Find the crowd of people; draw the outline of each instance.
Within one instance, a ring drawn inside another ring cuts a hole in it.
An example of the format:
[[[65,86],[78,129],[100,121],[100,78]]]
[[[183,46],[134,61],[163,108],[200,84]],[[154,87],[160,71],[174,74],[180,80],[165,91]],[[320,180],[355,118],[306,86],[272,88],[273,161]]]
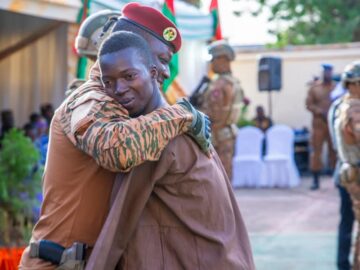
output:
[[[32,233],[30,243],[23,253],[19,269],[114,269],[125,266],[130,269],[255,269],[249,238],[231,184],[232,164],[238,121],[245,94],[238,80],[231,73],[231,63],[235,58],[235,50],[224,40],[213,42],[209,45],[210,65],[215,77],[206,79],[206,89],[196,103],[196,108],[185,98],[170,106],[161,94],[161,87],[170,74],[169,64],[174,54],[181,49],[181,34],[175,25],[156,9],[136,3],[129,3],[119,12],[101,12],[88,17],[81,26],[76,42],[76,48],[80,54],[94,61],[88,80],[77,80],[68,87],[67,96],[55,113],[51,104],[43,104],[38,112],[32,113],[23,128],[24,134],[29,137],[41,154],[41,163],[46,165],[43,181],[43,199],[41,213]],[[322,158],[323,143],[327,143],[330,169],[334,171],[341,198],[341,222],[339,228],[338,269],[350,269],[349,254],[354,220],[360,221],[360,146],[360,62],[355,62],[347,66],[342,76],[342,88],[336,88],[332,78],[333,67],[328,64],[323,65],[323,76],[311,82],[306,101],[306,107],[313,115],[311,135],[311,171],[313,178],[312,190],[320,189],[320,176],[323,169]],[[263,106],[257,106],[253,124],[264,132],[273,125],[272,119],[265,115]],[[0,139],[10,130],[16,127],[12,111],[2,111]],[[354,269],[360,269],[360,237],[358,235],[354,259]],[[75,256],[63,257],[64,250]]]
[[[48,141],[48,135],[49,128],[54,112],[53,105],[49,103],[45,103],[40,106],[39,112],[34,112],[29,115],[28,122],[24,124],[22,128],[16,125],[14,118],[13,111],[11,110],[5,110],[1,112],[1,117],[0,144],[1,146],[1,141],[7,132],[14,128],[22,130],[25,136],[31,139],[35,146],[39,150],[40,156],[40,164],[45,165],[47,151]]]

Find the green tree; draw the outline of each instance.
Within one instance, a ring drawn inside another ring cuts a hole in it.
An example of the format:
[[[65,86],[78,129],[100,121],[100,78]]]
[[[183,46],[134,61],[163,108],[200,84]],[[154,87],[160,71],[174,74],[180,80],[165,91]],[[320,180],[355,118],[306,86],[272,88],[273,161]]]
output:
[[[275,46],[282,47],[289,44],[293,45],[308,44],[323,44],[349,42],[360,41],[360,0],[279,0],[275,2],[273,0],[257,0],[261,5],[260,10],[253,15],[257,15],[262,11],[264,7],[269,7],[271,14],[269,21],[286,25],[284,29],[270,29],[270,33],[276,34],[277,40]]]
[[[0,151],[0,244],[21,243],[27,232],[25,221],[27,217],[31,218],[32,208],[37,202],[35,197],[41,190],[41,181],[42,169],[38,165],[40,156],[38,151],[29,138],[26,137],[21,130],[13,129],[6,133],[1,143],[2,147]]]

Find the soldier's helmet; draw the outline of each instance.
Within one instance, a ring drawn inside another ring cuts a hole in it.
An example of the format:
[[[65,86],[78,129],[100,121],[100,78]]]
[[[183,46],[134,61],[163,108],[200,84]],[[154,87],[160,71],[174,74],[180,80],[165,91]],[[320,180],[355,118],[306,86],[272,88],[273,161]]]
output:
[[[86,18],[81,25],[77,36],[75,42],[75,49],[79,55],[91,58],[92,57],[96,57],[99,48],[103,40],[110,34],[112,25],[121,14],[119,11],[109,10],[102,10],[95,13]]]
[[[209,54],[212,56],[212,59],[216,57],[223,56],[223,55],[227,56],[230,61],[233,61],[235,58],[235,52],[233,48],[229,45],[227,41],[223,40],[213,41],[209,46],[208,49]]]
[[[342,81],[344,88],[346,85],[346,83],[360,81],[360,61],[355,61],[346,66],[343,73],[342,74]]]

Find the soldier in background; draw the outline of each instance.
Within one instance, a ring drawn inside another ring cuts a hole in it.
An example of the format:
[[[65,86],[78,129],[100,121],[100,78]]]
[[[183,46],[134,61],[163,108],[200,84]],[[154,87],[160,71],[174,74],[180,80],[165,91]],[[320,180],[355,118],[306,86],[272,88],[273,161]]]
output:
[[[333,177],[335,184],[339,191],[340,203],[340,218],[338,227],[337,244],[337,266],[339,270],[351,270],[351,264],[349,259],[350,255],[352,240],[353,225],[355,220],[352,203],[350,195],[346,189],[340,183],[340,172],[341,162],[338,155],[337,157],[337,161]],[[343,85],[344,83],[340,81],[332,92],[331,97],[333,101],[329,110],[328,117],[328,122],[331,139],[333,143],[333,148],[338,151],[338,144],[335,137],[335,129],[334,125],[336,118],[336,113],[343,100],[343,95],[347,93],[347,89]],[[337,91],[341,88],[341,92]],[[338,93],[334,95],[334,91]]]
[[[336,163],[336,154],[332,146],[329,133],[327,120],[327,116],[331,103],[330,92],[334,89],[335,85],[332,79],[332,66],[328,64],[323,64],[323,77],[321,81],[316,81],[311,84],[306,100],[306,108],[313,114],[312,125],[312,129],[311,144],[312,148],[310,166],[311,171],[313,175],[313,183],[310,190],[315,190],[319,188],[319,181],[320,173],[323,167],[322,161],[321,161],[323,145],[325,142],[327,143],[330,168],[333,170]]]
[[[209,48],[209,52],[212,57],[211,62],[212,71],[216,74],[215,80],[211,81],[204,95],[203,102],[201,108],[209,117],[212,123],[213,137],[213,144],[219,156],[228,175],[229,179],[232,179],[232,161],[234,150],[236,134],[237,129],[236,124],[239,118],[241,111],[241,105],[243,98],[243,91],[238,80],[232,75],[231,68],[231,63],[235,58],[235,53],[232,47],[224,40],[220,40],[210,44]]]
[[[264,109],[263,106],[260,105],[256,107],[256,115],[253,119],[253,121],[255,124],[255,126],[262,130],[264,132],[273,125],[273,122],[271,118],[265,115]]]
[[[352,63],[346,67],[342,76],[343,86],[349,91],[341,98],[340,102],[335,111],[335,118],[333,122],[335,143],[337,147],[338,156],[340,163],[340,183],[349,193],[353,204],[353,208],[356,220],[360,223],[360,61]],[[354,269],[360,269],[360,234],[358,229],[356,240],[353,270]],[[344,266],[338,265],[342,269],[350,269],[350,264]],[[350,238],[351,240],[351,232],[349,229]]]

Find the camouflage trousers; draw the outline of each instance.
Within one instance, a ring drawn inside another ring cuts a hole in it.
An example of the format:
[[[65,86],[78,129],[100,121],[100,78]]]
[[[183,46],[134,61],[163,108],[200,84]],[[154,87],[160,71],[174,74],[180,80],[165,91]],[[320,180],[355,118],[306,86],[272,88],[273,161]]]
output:
[[[214,147],[217,152],[226,172],[231,182],[232,178],[232,161],[234,153],[235,143],[235,138],[230,138],[225,140],[224,140],[217,143]]]
[[[342,181],[342,184],[346,189],[349,193],[352,201],[353,207],[353,209],[357,223],[360,225],[360,183],[355,181],[351,182],[346,182]],[[358,225],[358,230],[356,238],[355,249],[353,267],[354,270],[356,269],[360,269],[360,228]]]

